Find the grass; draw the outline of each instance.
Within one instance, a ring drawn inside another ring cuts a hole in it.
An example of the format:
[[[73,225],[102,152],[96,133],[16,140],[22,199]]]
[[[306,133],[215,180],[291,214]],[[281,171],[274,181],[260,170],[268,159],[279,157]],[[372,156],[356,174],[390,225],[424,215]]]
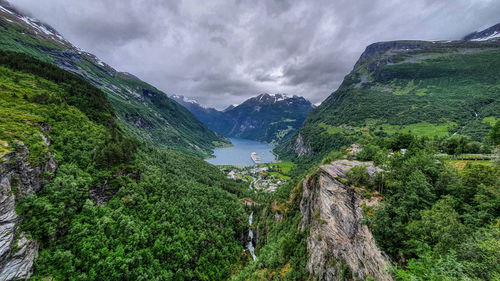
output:
[[[293,162],[287,161],[285,162],[280,162],[268,164],[260,164],[259,167],[262,168],[267,166],[268,167],[277,167],[282,173],[287,174],[288,174],[295,164]]]
[[[276,176],[274,177],[280,178],[284,180],[288,181],[292,178],[289,176],[287,176],[282,174],[278,172],[269,172],[269,175]]]
[[[39,123],[46,121],[46,118],[40,116],[40,112],[44,110],[43,106],[28,102],[28,100],[40,94],[48,94],[52,96],[62,93],[62,89],[50,81],[44,80],[31,75],[13,71],[0,66],[0,138],[3,144],[0,149],[0,155],[2,155],[15,150],[15,142],[22,142],[27,146],[30,152],[30,161],[37,164],[41,160],[48,150],[41,136],[41,130]]]
[[[459,171],[463,171],[465,167],[468,163],[473,163],[489,165],[493,165],[491,161],[487,160],[449,160],[445,162],[448,163],[456,167]]]
[[[325,124],[326,123],[320,123],[319,126],[324,129],[325,129],[328,134],[331,134],[344,133],[346,130],[339,127],[337,127]]]
[[[427,122],[422,122],[406,125],[397,125],[381,124],[379,120],[367,120],[367,126],[363,127],[348,126],[339,127],[328,125],[324,123],[320,123],[319,126],[325,130],[327,134],[333,135],[334,134],[340,134],[348,136],[362,135],[368,137],[372,134],[376,134],[382,132],[382,131],[389,135],[393,135],[399,133],[411,133],[420,136],[432,137],[435,136],[442,137],[450,135],[450,131],[457,128],[457,124],[453,122],[444,123],[435,125]]]
[[[415,124],[403,125],[392,125],[384,124],[379,126],[378,131],[383,131],[391,135],[398,133],[411,133],[419,136],[426,137],[431,137],[436,136],[441,137],[450,136],[450,130],[456,129],[457,124],[453,122],[446,123],[437,125],[426,122],[420,122]]]
[[[282,178],[284,180],[288,181],[291,179],[290,172],[295,165],[293,162],[277,162],[279,163],[264,164],[260,164],[258,168],[269,167],[268,174],[274,176],[278,178]]]

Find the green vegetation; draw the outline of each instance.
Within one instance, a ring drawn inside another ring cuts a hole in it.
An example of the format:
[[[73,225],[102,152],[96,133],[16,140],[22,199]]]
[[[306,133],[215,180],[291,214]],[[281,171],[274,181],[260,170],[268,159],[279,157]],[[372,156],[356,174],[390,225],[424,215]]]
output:
[[[371,207],[363,206],[366,222],[375,236],[377,245],[389,255],[394,263],[390,270],[396,280],[496,280],[500,274],[498,249],[500,244],[500,166],[491,161],[457,160],[444,161],[441,151],[446,150],[452,153],[461,153],[469,148],[491,150],[491,139],[486,139],[476,147],[477,142],[468,137],[457,135],[440,138],[398,133],[390,137],[373,136],[358,139],[363,149],[355,155],[356,160],[373,161],[385,171],[370,179],[365,168],[359,165],[348,172],[348,180],[340,179],[346,184],[365,187],[357,190],[366,199],[376,194],[381,197],[381,203]],[[329,152],[323,160],[313,157],[296,158],[291,173],[294,178],[290,184],[279,188],[262,211],[259,231],[266,236],[260,238],[258,252],[259,260],[239,273],[237,280],[259,280],[272,278],[276,280],[311,280],[315,277],[295,269],[307,263],[307,256],[304,251],[308,230],[301,231],[300,214],[295,213],[299,207],[302,190],[301,179],[305,173],[314,174],[318,163],[328,163],[337,159],[349,157],[344,150]],[[310,162],[302,161],[308,158]]]
[[[212,149],[229,143],[227,139],[212,132],[183,107],[170,99],[161,91],[131,75],[117,72],[110,67],[101,63],[92,55],[78,50],[68,43],[50,40],[19,24],[0,19],[0,25],[3,29],[0,33],[0,50],[22,52],[45,62],[64,66],[81,77],[107,94],[107,98],[112,105],[117,118],[115,122],[136,138],[142,140],[149,145],[178,151],[200,157],[206,157],[212,154]],[[50,70],[45,73],[37,73],[37,75],[50,75]],[[4,57],[3,61],[8,60],[11,55]]]
[[[239,199],[253,196],[246,184],[239,184],[226,178],[218,169],[202,160],[174,152],[151,147],[140,140],[135,140],[115,124],[115,113],[103,92],[73,74],[19,53],[2,52],[0,58],[0,137],[4,153],[16,152],[23,145],[29,149],[31,165],[35,166],[46,162],[49,157],[55,156],[59,166],[55,174],[46,176],[44,188],[38,193],[25,195],[17,194],[17,211],[23,219],[21,229],[40,242],[40,253],[35,265],[33,280],[216,280],[227,279],[244,258],[242,235],[247,229],[247,215]],[[97,204],[92,191],[103,189],[105,204]]]
[[[269,164],[260,164],[259,166],[260,168],[264,167],[268,167],[271,168],[284,175],[290,175],[290,171],[291,171],[295,164],[294,163],[289,161],[284,161],[286,162],[281,162]]]
[[[437,160],[433,143],[425,139],[414,138],[407,146],[408,150],[405,154],[395,154],[382,165],[384,169],[383,181],[377,184],[382,186],[383,203],[377,207],[369,218],[369,224],[379,247],[391,256],[398,265],[393,271],[398,280],[496,280],[500,271],[497,261],[499,257],[496,251],[500,242],[499,230],[500,208],[499,184],[500,166],[470,161],[459,171],[456,167]],[[383,144],[388,148],[393,141],[377,140],[378,145]]]
[[[285,181],[290,181],[291,177],[292,176],[290,172],[294,166],[294,162],[278,162],[280,163],[264,164],[259,165],[259,167],[267,167],[268,169],[265,174],[271,175],[278,179],[281,179]]]
[[[414,134],[419,136],[432,137],[436,136],[441,137],[445,137],[450,135],[450,131],[452,131],[457,128],[457,124],[453,122],[448,122],[450,123],[436,125],[425,122],[416,123],[414,124],[397,126],[399,125],[389,125],[385,124],[380,126],[378,130],[374,130],[374,134],[381,134],[385,133],[389,135],[393,135],[399,133],[409,133]]]
[[[309,114],[304,125],[298,132],[315,155],[319,154],[321,159],[327,152],[355,143],[356,139],[377,136],[383,137],[401,133],[410,133],[421,136],[434,137],[446,137],[455,133],[471,137],[474,141],[482,141],[500,116],[498,94],[500,90],[500,51],[497,45],[486,45],[467,43],[444,43],[438,47],[424,43],[421,51],[397,52],[391,54],[366,56],[359,60],[355,68],[346,78],[340,88]],[[292,159],[295,154],[293,150],[297,134],[292,140],[281,145],[275,150],[283,159]],[[458,47],[471,52],[458,52]],[[387,64],[388,59],[395,63]]]
[[[379,205],[364,206],[364,220],[370,228],[380,249],[389,255],[394,263],[390,270],[396,280],[498,280],[500,276],[500,167],[497,161],[459,159],[453,157],[484,159],[484,154],[498,153],[500,139],[499,90],[500,52],[497,46],[452,43],[445,48],[405,52],[387,58],[364,57],[336,92],[311,113],[299,134],[313,155],[261,166],[269,169],[261,175],[287,179],[287,184],[277,186],[276,193],[255,192],[248,188],[252,176],[242,174],[236,181],[230,180],[215,167],[197,158],[165,149],[166,147],[196,156],[206,156],[214,146],[226,144],[225,140],[209,130],[179,105],[151,86],[131,76],[98,64],[91,55],[72,50],[75,60],[63,52],[68,46],[38,38],[35,33],[1,19],[0,49],[24,52],[0,51],[0,156],[28,148],[30,165],[38,167],[54,156],[58,165],[56,173],[43,175],[44,187],[38,193],[22,194],[15,187],[17,212],[23,220],[19,229],[40,243],[39,257],[35,262],[33,280],[311,280],[317,277],[306,271],[308,229],[303,227],[300,209],[304,176],[308,174],[311,186],[318,185],[317,165],[342,158],[372,161],[384,171],[369,179],[366,168],[359,166],[351,169],[343,183],[363,187],[354,189],[366,198],[377,194]],[[268,138],[270,128],[282,139],[291,133],[290,127],[300,118],[279,115],[279,122],[260,127],[256,132]],[[258,238],[255,263],[244,250],[250,210],[254,215],[254,225]],[[283,158],[294,158],[295,138],[275,149]],[[52,65],[57,59],[66,62],[86,78],[77,76]],[[340,277],[353,279],[350,268],[332,260],[340,269]],[[347,154],[345,147],[357,142],[363,149],[354,155]],[[319,212],[312,215],[320,221]]]
[[[140,152],[131,167],[122,168],[113,174],[122,174],[131,169],[131,173],[119,178],[119,189],[107,205],[97,205],[88,198],[88,191],[95,179],[92,174],[82,171],[74,164],[61,165],[56,176],[41,193],[22,200],[18,210],[26,216],[23,227],[43,244],[36,266],[35,279],[51,276],[60,281],[67,278],[81,280],[155,280],[220,280],[228,277],[244,249],[239,238],[246,229],[247,217],[239,200],[232,192],[240,194],[245,187],[227,180],[213,167],[200,160],[171,152],[151,150]]]
[[[280,188],[268,201],[258,216],[259,220],[254,220],[258,223],[259,235],[257,261],[248,265],[234,275],[232,280],[306,280],[309,275],[304,269],[307,261],[307,254],[306,241],[309,231],[299,227],[302,216],[300,212],[299,205],[302,192],[301,185],[295,181]],[[283,218],[278,220],[276,215]]]

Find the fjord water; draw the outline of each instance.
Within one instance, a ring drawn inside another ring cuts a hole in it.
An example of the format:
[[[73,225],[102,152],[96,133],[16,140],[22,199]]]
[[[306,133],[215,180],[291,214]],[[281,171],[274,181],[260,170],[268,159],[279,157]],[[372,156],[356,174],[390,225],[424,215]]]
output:
[[[261,163],[270,163],[275,161],[275,158],[271,151],[274,147],[266,143],[251,140],[235,138],[229,138],[233,145],[232,147],[222,148],[218,148],[214,150],[215,158],[211,158],[206,160],[208,162],[215,165],[227,165],[246,166],[250,166],[255,164],[252,160],[250,156],[252,152],[256,152],[262,159]]]

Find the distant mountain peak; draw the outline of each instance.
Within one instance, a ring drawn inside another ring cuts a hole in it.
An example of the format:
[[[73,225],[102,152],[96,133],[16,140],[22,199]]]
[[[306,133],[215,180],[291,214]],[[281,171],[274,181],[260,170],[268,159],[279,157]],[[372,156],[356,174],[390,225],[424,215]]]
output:
[[[197,104],[199,105],[198,101],[194,99],[181,95],[172,95],[171,98],[173,98],[173,99],[178,101],[181,100],[186,103]]]
[[[481,41],[496,40],[500,40],[500,23],[481,31],[475,32],[474,32],[464,37],[463,40],[468,41]]]
[[[221,111],[211,108],[204,108],[197,103],[186,102],[186,100],[183,96],[175,95],[171,97],[190,111],[209,128],[222,135],[226,136],[244,138],[275,143],[292,136],[296,129],[302,125],[309,111],[315,107],[303,97],[293,96],[291,97],[285,94],[272,94],[264,93],[246,100],[240,104],[233,104]]]
[[[249,102],[256,103],[254,102],[260,103],[267,104],[280,102],[288,100],[298,99],[305,100],[303,97],[295,96],[297,95],[290,96],[286,94],[279,93],[273,94],[264,93],[257,96],[249,99],[244,103]]]
[[[223,110],[222,112],[226,112],[233,109],[239,105],[240,104],[234,104],[230,105]]]

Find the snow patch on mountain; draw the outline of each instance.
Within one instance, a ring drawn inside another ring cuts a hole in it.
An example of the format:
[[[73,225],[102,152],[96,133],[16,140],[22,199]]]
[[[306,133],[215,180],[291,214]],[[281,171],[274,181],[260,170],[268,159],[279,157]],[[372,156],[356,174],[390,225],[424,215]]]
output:
[[[289,95],[285,94],[269,94],[265,93],[260,95],[255,98],[249,100],[255,100],[259,102],[271,103],[275,103],[284,101],[288,101],[289,103],[295,99],[299,98],[299,97],[295,95],[291,97]]]
[[[15,14],[13,12],[0,5],[0,10],[9,14]]]
[[[192,98],[187,97],[182,95],[172,95],[171,98],[181,103],[187,103],[200,106],[200,107],[205,108],[207,108],[206,107],[198,103],[198,101]]]
[[[473,41],[477,42],[493,40],[498,40],[500,37],[500,23],[495,25],[481,31],[474,32],[464,37],[463,40],[468,41]]]
[[[24,23],[37,35],[47,36],[53,40],[63,44],[69,44],[62,35],[61,35],[51,27],[43,23],[36,19],[34,19],[25,15],[22,15],[14,9],[8,3],[4,1],[0,1],[0,12],[6,15],[2,15],[2,19],[7,21],[11,23],[17,22],[21,24]],[[21,31],[20,34],[26,34]]]
[[[500,33],[499,31],[495,31],[494,33],[486,37],[472,39],[469,41],[485,41],[496,38],[500,38]]]

